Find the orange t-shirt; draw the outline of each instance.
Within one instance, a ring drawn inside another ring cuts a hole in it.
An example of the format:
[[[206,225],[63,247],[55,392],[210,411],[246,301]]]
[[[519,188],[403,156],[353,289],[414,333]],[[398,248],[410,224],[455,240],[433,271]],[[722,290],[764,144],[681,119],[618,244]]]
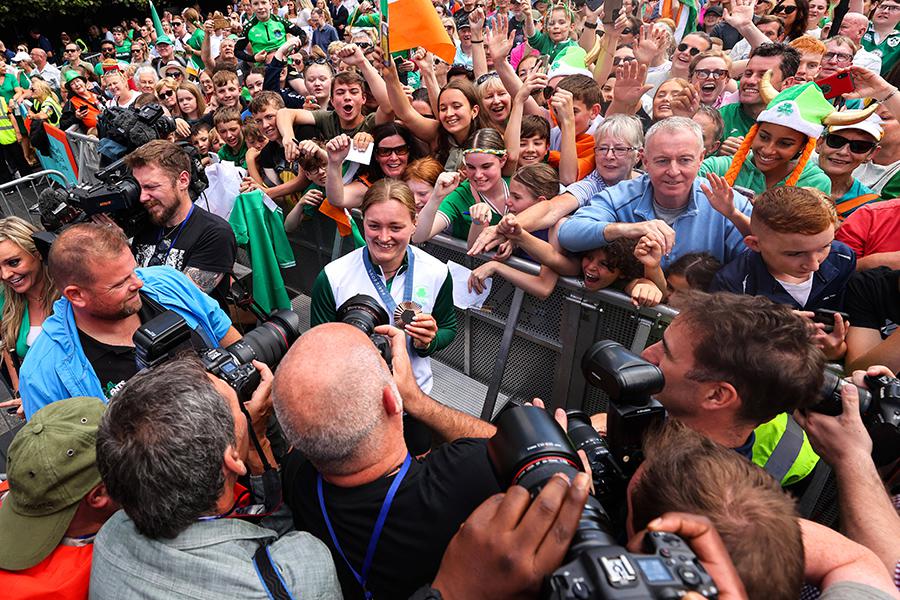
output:
[[[595,168],[595,157],[594,148],[595,142],[593,136],[583,133],[576,136],[576,152],[578,160],[578,172],[577,179],[580,180],[588,176]],[[560,151],[550,151],[548,155],[548,164],[558,170],[560,161]]]
[[[0,595],[6,600],[31,600],[44,598],[58,600],[85,600],[88,596],[93,545],[91,543],[81,546],[59,545],[42,561],[33,567],[18,571],[0,570]],[[0,483],[0,496],[8,490],[8,481]]]

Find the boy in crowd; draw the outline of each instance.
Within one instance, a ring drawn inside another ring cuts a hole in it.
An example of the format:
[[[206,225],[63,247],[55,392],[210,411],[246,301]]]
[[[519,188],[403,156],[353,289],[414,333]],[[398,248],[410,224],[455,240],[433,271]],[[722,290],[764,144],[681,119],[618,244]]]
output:
[[[594,139],[588,132],[601,109],[602,93],[596,81],[586,75],[577,74],[567,76],[560,81],[550,102],[559,124],[559,151],[550,151],[548,164],[560,171],[560,179],[563,184],[568,185],[589,175],[595,168]],[[566,160],[573,146],[577,161]],[[565,173],[569,168],[575,173]],[[567,153],[567,144],[570,148]]]
[[[741,294],[765,296],[774,302],[788,305],[800,310],[813,311],[819,309],[842,310],[845,285],[856,269],[856,257],[848,246],[834,239],[836,216],[829,199],[820,192],[807,188],[779,186],[768,190],[756,198],[750,220],[750,233],[744,243],[750,248],[719,271],[711,284],[711,291],[725,291]],[[823,349],[830,360],[842,356],[846,348],[843,339],[846,334],[846,323],[835,313],[835,327],[828,344]]]
[[[217,133],[224,143],[217,153],[221,160],[233,162],[237,166],[246,168],[246,160],[247,146],[242,133],[242,124],[239,112],[232,108],[220,108],[214,113],[213,120]]]
[[[245,181],[247,186],[261,187],[269,197],[290,209],[300,200],[300,193],[308,183],[305,177],[295,175],[289,167],[284,155],[284,150],[276,122],[279,111],[285,108],[282,96],[275,92],[263,90],[251,102],[248,108],[261,133],[268,141],[260,151],[256,159],[256,165],[261,179]]]
[[[213,81],[217,103],[220,108],[231,108],[237,110],[240,118],[240,111],[242,110],[240,94],[241,94],[241,88],[236,73],[228,70],[217,71],[213,76]]]

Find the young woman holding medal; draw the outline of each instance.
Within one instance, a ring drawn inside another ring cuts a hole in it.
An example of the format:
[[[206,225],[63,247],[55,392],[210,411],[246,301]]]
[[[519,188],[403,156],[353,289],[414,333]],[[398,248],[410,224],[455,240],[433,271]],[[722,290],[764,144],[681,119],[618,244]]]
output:
[[[405,183],[394,179],[382,179],[367,190],[362,202],[363,230],[366,246],[328,264],[317,277],[311,295],[311,326],[337,320],[337,308],[356,294],[365,294],[375,299],[390,315],[391,324],[404,330],[410,339],[409,350],[412,365],[419,387],[428,394],[433,382],[429,356],[450,344],[456,335],[457,321],[453,304],[452,279],[446,264],[410,244],[411,237],[416,228],[416,207],[413,193]]]

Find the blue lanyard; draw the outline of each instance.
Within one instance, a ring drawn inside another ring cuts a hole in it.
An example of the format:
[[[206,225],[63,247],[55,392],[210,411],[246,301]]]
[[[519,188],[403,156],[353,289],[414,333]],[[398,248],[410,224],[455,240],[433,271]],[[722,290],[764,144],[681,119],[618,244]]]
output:
[[[363,248],[363,260],[368,276],[388,311],[392,322],[393,320],[393,313],[397,308],[397,304],[387,289],[385,284],[381,277],[375,270],[369,256],[368,248]],[[414,265],[414,256],[411,248],[407,245],[407,269],[405,275],[403,301],[407,302],[412,300]]]
[[[332,541],[336,549],[362,588],[367,600],[371,600],[373,596],[371,592],[367,590],[366,583],[372,564],[376,547],[393,500],[399,487],[408,471],[411,464],[411,455],[408,453],[397,475],[391,485],[380,510],[367,549],[361,573],[357,572],[350,563],[343,550],[337,538],[326,509],[323,491],[323,479],[320,472],[317,476],[317,491],[320,508]]]
[[[168,248],[161,264],[166,266],[168,257],[177,240],[190,218],[194,209],[195,205],[192,203],[189,212],[185,219],[180,225],[173,239]],[[161,231],[158,237],[157,246],[163,238],[163,232]]]

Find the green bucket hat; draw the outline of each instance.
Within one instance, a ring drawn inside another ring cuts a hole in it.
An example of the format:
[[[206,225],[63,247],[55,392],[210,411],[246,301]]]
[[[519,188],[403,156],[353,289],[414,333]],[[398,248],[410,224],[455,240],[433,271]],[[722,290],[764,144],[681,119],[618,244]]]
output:
[[[82,73],[74,69],[70,69],[63,72],[64,84],[68,90],[70,83],[74,80],[80,78],[86,81],[85,77]]]
[[[38,411],[15,436],[8,450],[7,469],[10,491],[0,507],[0,568],[8,570],[27,569],[43,561],[60,543],[74,516],[81,501],[92,488],[102,481],[96,465],[96,433],[106,406],[99,398],[77,397],[52,403]]]

